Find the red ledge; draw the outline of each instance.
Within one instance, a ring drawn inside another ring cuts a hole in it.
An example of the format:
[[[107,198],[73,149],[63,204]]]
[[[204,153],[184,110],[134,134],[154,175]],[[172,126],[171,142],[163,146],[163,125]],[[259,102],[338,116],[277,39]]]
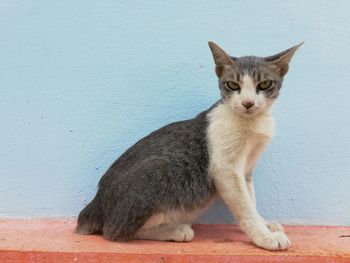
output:
[[[145,241],[134,241],[126,243],[113,242],[105,240],[100,236],[83,236],[74,233],[75,220],[59,219],[46,219],[44,220],[0,220],[0,263],[25,262],[34,263],[51,262],[63,263],[68,262],[81,262],[85,263],[96,262],[122,263],[127,262],[140,262],[144,263],[165,262],[171,263],[180,262],[212,262],[219,263],[234,262],[245,263],[264,262],[268,263],[279,262],[306,262],[310,263],[335,262],[350,262],[350,227],[300,226],[286,226],[286,231],[292,243],[290,250],[273,252],[260,249],[254,246],[242,232],[235,225],[194,225],[195,237],[193,241],[188,243]]]

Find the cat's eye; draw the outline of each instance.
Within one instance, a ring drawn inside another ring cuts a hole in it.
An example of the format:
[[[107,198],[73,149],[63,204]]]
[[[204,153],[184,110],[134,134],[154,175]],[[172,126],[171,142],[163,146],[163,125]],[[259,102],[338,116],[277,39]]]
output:
[[[234,91],[240,90],[240,85],[237,83],[233,81],[227,81],[229,82],[225,82],[226,89],[227,88],[231,90]]]
[[[270,88],[272,86],[273,82],[270,80],[265,80],[261,82],[260,82],[257,87],[259,90],[266,90]]]

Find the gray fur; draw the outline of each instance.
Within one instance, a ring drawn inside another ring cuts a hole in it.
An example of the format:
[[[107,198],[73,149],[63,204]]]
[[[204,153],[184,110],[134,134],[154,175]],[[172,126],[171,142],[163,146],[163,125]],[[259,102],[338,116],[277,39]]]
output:
[[[99,183],[99,188],[95,199],[79,214],[77,232],[85,234],[102,233],[105,238],[113,240],[130,240],[149,218],[156,213],[178,208],[189,210],[205,206],[215,193],[214,186],[208,174],[208,155],[206,139],[206,131],[207,123],[206,116],[207,112],[203,112],[193,119],[170,124],[154,132],[142,139],[129,149],[117,160],[112,165],[101,179]]]

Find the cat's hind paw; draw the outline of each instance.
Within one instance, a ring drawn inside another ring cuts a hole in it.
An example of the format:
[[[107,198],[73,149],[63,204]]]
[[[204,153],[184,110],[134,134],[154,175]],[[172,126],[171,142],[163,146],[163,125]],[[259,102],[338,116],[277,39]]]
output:
[[[194,232],[192,228],[189,225],[183,224],[179,225],[178,225],[174,232],[173,237],[173,241],[180,242],[188,242],[192,240],[194,236]]]

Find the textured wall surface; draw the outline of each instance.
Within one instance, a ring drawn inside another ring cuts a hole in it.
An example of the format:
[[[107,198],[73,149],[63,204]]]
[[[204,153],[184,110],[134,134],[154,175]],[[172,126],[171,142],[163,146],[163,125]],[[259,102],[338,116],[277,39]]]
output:
[[[280,97],[275,109],[277,135],[256,169],[256,186],[259,209],[264,216],[289,223],[326,224],[350,224],[350,120],[349,116],[350,50],[350,1],[344,1],[189,1],[38,1],[0,0],[0,217],[60,217],[75,216],[95,194],[97,182],[107,168],[119,155],[136,141],[153,130],[170,122],[188,118],[209,107],[219,96],[212,58],[207,45],[208,40],[214,40],[234,56],[251,55],[271,55],[305,40],[305,44],[294,57]],[[230,222],[231,216],[220,201],[201,218],[202,222]]]

